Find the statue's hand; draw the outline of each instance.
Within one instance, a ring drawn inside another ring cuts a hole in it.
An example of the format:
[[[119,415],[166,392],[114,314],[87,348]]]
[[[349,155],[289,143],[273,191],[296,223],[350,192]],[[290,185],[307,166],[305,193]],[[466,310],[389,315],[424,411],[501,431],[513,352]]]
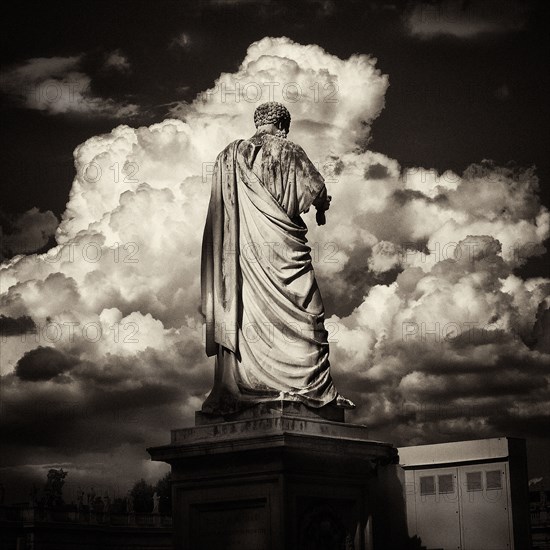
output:
[[[319,226],[327,224],[326,223],[325,210],[322,210],[318,209],[316,213],[316,219],[317,223]]]
[[[322,205],[323,206],[317,206],[316,219],[318,225],[322,225],[326,224],[326,220],[325,213],[330,207],[330,203],[332,198],[330,195],[327,195],[326,199]]]

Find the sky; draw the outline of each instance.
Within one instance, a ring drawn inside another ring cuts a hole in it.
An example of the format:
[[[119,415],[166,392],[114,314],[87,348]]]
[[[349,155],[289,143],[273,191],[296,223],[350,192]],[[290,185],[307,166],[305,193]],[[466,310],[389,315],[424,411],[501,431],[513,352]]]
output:
[[[155,481],[167,471],[167,465],[151,462],[145,448],[169,442],[169,429],[189,426],[212,384],[213,362],[204,354],[199,279],[200,248],[213,160],[230,141],[253,134],[253,110],[264,101],[281,100],[293,115],[289,139],[301,144],[324,176],[333,199],[325,227],[316,228],[313,215],[305,215],[316,273],[325,303],[332,373],[339,390],[359,406],[347,419],[369,425],[372,437],[398,446],[505,436],[527,439],[530,478],[550,476],[550,329],[548,146],[549,43],[543,2],[409,2],[226,0],[133,2],[18,4],[2,23],[0,84],[2,169],[0,304],[1,354],[1,480],[8,501],[26,500],[33,481],[40,485],[50,467],[64,467],[69,500],[79,485],[122,495],[140,477]]]

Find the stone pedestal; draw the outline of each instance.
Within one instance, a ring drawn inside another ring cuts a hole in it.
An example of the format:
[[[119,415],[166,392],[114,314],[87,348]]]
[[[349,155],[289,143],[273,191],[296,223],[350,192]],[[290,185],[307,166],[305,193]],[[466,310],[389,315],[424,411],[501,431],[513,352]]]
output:
[[[390,444],[370,440],[365,426],[344,423],[342,409],[325,409],[317,412],[295,403],[277,402],[258,405],[231,418],[213,418],[197,412],[196,427],[171,431],[171,444],[148,449],[152,459],[169,463],[172,467],[174,544],[176,549],[197,550],[280,550],[286,549],[315,550],[400,549],[404,525],[404,506],[397,476],[397,450]]]

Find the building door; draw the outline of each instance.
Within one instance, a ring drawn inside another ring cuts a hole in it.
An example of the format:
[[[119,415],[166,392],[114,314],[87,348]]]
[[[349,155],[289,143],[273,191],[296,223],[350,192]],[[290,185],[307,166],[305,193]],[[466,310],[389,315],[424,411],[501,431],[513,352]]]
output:
[[[461,550],[459,507],[457,468],[450,467],[415,471],[415,489],[416,531],[421,540],[422,545],[428,548],[442,548],[446,550]]]
[[[491,464],[463,466],[459,467],[459,485],[461,493],[461,507],[463,546],[463,550],[505,550],[513,548],[511,543],[509,513],[509,491],[506,462]]]

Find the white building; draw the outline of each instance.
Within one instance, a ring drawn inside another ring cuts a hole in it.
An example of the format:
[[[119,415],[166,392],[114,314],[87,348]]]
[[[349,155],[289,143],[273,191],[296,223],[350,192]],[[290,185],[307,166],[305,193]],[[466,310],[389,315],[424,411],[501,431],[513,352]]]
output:
[[[525,440],[512,438],[489,439],[399,448],[400,463],[405,472],[405,493],[409,536],[418,536],[426,549],[463,550],[525,550],[530,549],[528,487]]]

